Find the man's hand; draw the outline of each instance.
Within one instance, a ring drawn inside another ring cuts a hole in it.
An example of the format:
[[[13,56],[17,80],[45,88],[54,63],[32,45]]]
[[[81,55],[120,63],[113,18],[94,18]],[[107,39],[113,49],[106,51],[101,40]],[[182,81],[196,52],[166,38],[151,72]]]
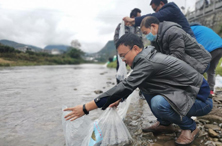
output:
[[[124,17],[123,20],[125,23],[125,24],[129,24],[129,26],[135,25],[135,19],[133,18],[128,17]]]
[[[73,111],[64,117],[67,121],[68,120],[73,121],[78,118],[83,116],[85,113],[83,111],[83,105],[78,105],[78,106],[70,108],[67,108],[63,110],[66,111]]]
[[[109,105],[109,107],[117,107],[119,105],[120,101],[120,100],[117,101]]]

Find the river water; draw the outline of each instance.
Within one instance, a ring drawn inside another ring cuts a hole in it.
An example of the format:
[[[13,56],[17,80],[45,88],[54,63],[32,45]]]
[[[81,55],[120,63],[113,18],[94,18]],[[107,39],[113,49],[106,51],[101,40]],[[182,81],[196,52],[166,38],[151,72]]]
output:
[[[62,122],[61,118],[63,105],[73,106],[93,100],[98,95],[93,92],[96,90],[101,90],[105,91],[114,86],[115,80],[115,69],[108,69],[102,65],[88,64],[81,65],[50,66],[19,67],[14,67],[0,68],[0,146],[64,146],[65,141],[62,129]],[[90,113],[92,119],[97,117],[99,110]]]

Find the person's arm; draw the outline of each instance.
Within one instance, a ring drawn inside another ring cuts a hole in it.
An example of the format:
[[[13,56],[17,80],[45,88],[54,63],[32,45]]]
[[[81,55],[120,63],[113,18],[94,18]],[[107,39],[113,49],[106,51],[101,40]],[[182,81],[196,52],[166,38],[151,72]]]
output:
[[[167,21],[169,21],[173,19],[177,13],[175,11],[175,7],[174,9],[170,7],[166,8],[161,10],[161,8],[158,12],[145,15],[144,15],[140,17],[136,17],[134,18],[135,26],[140,26],[140,24],[144,17],[149,16],[153,16],[157,18],[160,22]]]
[[[126,23],[124,24],[130,23],[130,26],[134,26],[135,24],[135,18],[125,17],[124,16],[123,21]]]

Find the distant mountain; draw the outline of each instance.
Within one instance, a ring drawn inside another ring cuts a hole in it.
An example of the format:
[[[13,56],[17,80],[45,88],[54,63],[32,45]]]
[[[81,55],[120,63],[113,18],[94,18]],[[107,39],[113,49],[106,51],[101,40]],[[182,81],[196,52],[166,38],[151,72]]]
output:
[[[114,56],[115,54],[116,56],[116,49],[114,43],[114,41],[108,41],[106,45],[98,52],[96,54],[100,55],[106,58],[109,58]]]
[[[26,47],[26,46],[35,50],[38,51],[42,50],[43,49],[35,46],[24,44],[18,43],[13,41],[7,40],[0,40],[0,43],[4,45],[6,45],[12,47],[16,49],[19,48]]]
[[[104,47],[99,51],[95,53],[86,53],[85,56],[89,58],[94,58],[94,60],[96,60],[100,62],[106,62],[110,59],[108,58],[113,58],[114,55],[116,55],[116,49],[114,43],[114,41],[108,41]]]
[[[68,48],[72,46],[60,45],[48,45],[43,49],[48,50],[57,49],[64,52],[67,51]]]

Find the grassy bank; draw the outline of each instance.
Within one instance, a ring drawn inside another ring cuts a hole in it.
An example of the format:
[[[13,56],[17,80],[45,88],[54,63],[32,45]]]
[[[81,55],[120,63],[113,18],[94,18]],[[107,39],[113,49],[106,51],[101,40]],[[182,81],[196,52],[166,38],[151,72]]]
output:
[[[33,55],[23,54],[1,54],[0,57],[0,66],[24,66],[41,65],[48,65],[65,64],[79,64],[83,62],[85,62],[81,59],[76,59],[68,57],[60,56],[48,56],[46,57]]]
[[[222,76],[222,67],[220,66],[222,62],[222,58],[221,58],[218,64],[215,72],[217,73],[215,74],[218,74]],[[112,62],[107,65],[107,67],[112,68],[116,68],[117,63],[116,62],[116,61]],[[205,75],[204,75],[205,77],[207,76]]]
[[[53,65],[72,64],[78,64],[87,62],[85,61],[81,58],[81,55],[83,55],[83,52],[79,50],[74,48],[70,48],[70,49],[67,53],[59,55],[53,55],[45,53],[39,52],[33,52],[29,51],[23,52],[16,50],[14,48],[7,46],[1,45],[0,43],[0,66],[23,66],[42,65]]]

